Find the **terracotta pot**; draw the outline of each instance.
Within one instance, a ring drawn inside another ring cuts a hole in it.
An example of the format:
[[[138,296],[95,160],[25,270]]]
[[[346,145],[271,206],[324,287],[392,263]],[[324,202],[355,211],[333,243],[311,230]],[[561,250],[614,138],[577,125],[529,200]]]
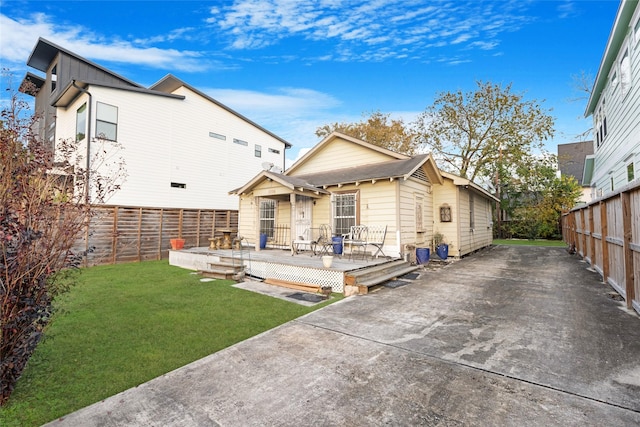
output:
[[[179,250],[183,248],[184,246],[185,240],[183,239],[170,239],[171,248],[174,250]]]

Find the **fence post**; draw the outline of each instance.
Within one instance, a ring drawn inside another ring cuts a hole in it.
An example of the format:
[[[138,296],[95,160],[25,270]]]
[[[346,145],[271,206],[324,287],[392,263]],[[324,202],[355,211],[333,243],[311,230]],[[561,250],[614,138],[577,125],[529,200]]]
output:
[[[595,252],[595,239],[593,235],[594,231],[594,211],[593,206],[590,205],[588,209],[589,209],[589,225],[590,247],[590,264],[592,267],[596,265]]]
[[[608,283],[609,271],[609,255],[607,239],[608,235],[607,204],[604,200],[600,202],[601,215],[601,219],[602,237],[601,241],[602,247],[602,261],[603,281],[605,284]]]
[[[630,245],[632,241],[631,210],[630,193],[625,191],[620,194],[622,208],[623,230],[623,251],[625,278],[625,282],[626,300],[627,308],[632,308],[632,302],[635,298],[634,294],[633,267],[633,253]]]

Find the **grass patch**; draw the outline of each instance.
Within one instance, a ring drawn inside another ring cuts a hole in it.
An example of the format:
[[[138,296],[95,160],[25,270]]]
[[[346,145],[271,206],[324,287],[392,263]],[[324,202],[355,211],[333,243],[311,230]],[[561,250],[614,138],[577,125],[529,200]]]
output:
[[[232,287],[233,281],[200,282],[200,277],[186,270],[168,265],[167,261],[151,261],[141,263],[91,267],[81,273],[78,285],[55,301],[56,312],[43,340],[29,362],[8,404],[0,410],[0,423],[3,427],[16,426],[38,426],[149,380],[326,305],[340,296],[312,308]]]
[[[494,239],[493,242],[494,245],[508,245],[531,246],[536,246],[559,247],[565,247],[568,245],[566,243],[560,240],[551,240],[539,239],[535,240],[519,239]]]

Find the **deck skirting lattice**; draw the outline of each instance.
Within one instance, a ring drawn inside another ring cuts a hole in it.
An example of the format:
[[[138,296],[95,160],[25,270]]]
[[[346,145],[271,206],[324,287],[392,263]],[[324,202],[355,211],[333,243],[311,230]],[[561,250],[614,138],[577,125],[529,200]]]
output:
[[[246,273],[251,276],[262,279],[275,279],[289,282],[310,284],[320,286],[330,286],[333,292],[343,293],[344,289],[344,272],[340,271],[321,268],[306,267],[262,261],[258,261],[254,259],[250,262],[246,262]]]

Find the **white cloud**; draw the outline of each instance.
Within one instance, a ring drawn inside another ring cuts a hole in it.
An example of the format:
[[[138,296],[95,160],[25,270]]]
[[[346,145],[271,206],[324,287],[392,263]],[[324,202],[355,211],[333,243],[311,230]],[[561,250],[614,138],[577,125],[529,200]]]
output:
[[[424,1],[400,0],[352,0],[346,4],[332,1],[296,0],[236,0],[229,6],[217,8],[211,13],[216,15],[214,22],[229,35],[228,46],[234,49],[258,49],[277,44],[285,38],[294,37],[333,45],[333,54],[322,55],[343,61],[356,60],[382,61],[397,57],[423,59],[434,54],[428,51],[441,46],[463,45],[462,50],[496,48],[500,42],[498,35],[518,28],[530,21],[526,13],[528,2],[440,2],[436,5],[424,5]],[[373,54],[362,52],[362,48],[373,44],[386,50],[387,54]],[[396,46],[410,46],[411,52],[398,52]]]
[[[204,59],[201,52],[193,51],[181,51],[174,49],[164,49],[156,47],[148,47],[140,41],[136,42],[118,40],[109,41],[89,30],[80,26],[56,25],[46,14],[35,14],[27,19],[12,19],[0,13],[0,26],[3,30],[0,42],[0,60],[4,63],[15,63],[23,66],[24,62],[29,56],[39,36],[91,60],[142,65],[154,68],[167,69],[192,72],[205,70],[211,68],[212,64]],[[187,29],[178,29],[163,38],[177,37]]]

